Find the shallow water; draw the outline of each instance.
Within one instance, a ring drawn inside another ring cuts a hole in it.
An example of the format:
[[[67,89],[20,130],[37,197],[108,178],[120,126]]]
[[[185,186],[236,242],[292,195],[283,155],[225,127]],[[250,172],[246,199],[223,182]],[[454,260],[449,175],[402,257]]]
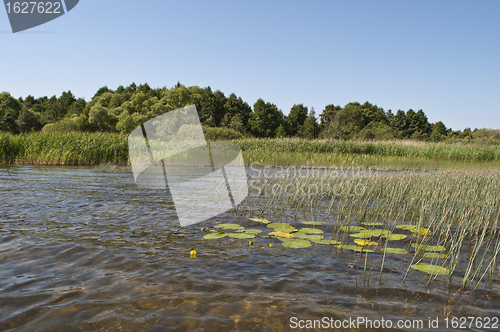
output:
[[[460,291],[458,281],[451,285],[441,277],[427,285],[428,277],[423,272],[411,273],[403,285],[402,280],[406,270],[401,270],[401,266],[408,266],[411,259],[396,255],[386,258],[381,283],[378,253],[369,254],[365,271],[365,255],[353,252],[336,253],[327,246],[315,246],[305,249],[283,248],[278,240],[257,237],[251,247],[247,240],[225,238],[206,242],[200,228],[211,228],[221,222],[235,222],[249,228],[266,228],[245,217],[225,214],[203,223],[181,228],[178,224],[173,203],[164,191],[138,188],[129,172],[102,172],[92,167],[44,167],[10,166],[0,168],[0,330],[13,331],[160,331],[293,330],[294,322],[316,319],[351,320],[363,317],[373,320],[391,320],[394,330],[413,330],[396,326],[399,320],[423,320],[423,330],[446,330],[445,318],[460,317],[500,317],[500,293],[497,282],[492,287],[468,292]],[[429,328],[428,319],[439,319],[438,329]],[[192,259],[189,253],[194,248],[198,255]],[[352,330],[364,330],[366,325],[355,326]]]

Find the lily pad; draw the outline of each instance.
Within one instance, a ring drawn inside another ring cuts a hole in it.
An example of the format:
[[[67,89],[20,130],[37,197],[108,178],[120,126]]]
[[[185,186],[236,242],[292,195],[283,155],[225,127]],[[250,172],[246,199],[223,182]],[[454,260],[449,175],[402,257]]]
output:
[[[392,248],[388,247],[384,249],[381,251],[391,254],[403,254],[403,255],[408,253],[409,252],[405,249],[401,248]]]
[[[416,228],[412,230],[411,231],[416,234],[419,235],[424,235],[431,232],[430,230],[426,228],[420,227],[421,228]]]
[[[449,274],[449,269],[446,268],[441,266],[426,263],[420,262],[420,263],[412,265],[411,264],[411,268],[424,272],[434,275],[441,274]]]
[[[364,238],[368,239],[372,237],[372,234],[367,232],[362,232],[358,233],[350,234],[351,237],[358,238]]]
[[[272,221],[266,220],[268,219],[256,218],[249,218],[249,220],[250,220],[266,224],[270,223]]]
[[[446,258],[447,254],[435,252],[427,252],[424,254],[424,258],[437,259]]]
[[[372,253],[376,251],[369,249],[356,245],[340,245],[336,247],[338,248],[348,250],[350,250],[358,252],[368,252]]]
[[[405,230],[409,230],[411,231],[415,229],[417,227],[413,225],[397,225],[396,228]]]
[[[218,228],[234,230],[239,229],[243,229],[245,228],[238,224],[225,223],[227,224],[221,224],[214,226],[214,228]]]
[[[416,228],[418,227],[414,225],[397,225],[396,228],[400,229],[407,230],[418,235],[418,234],[423,235],[428,234],[426,233],[431,232],[429,229],[421,227],[420,228]]]
[[[335,240],[318,240],[320,241],[316,241],[316,243],[321,244],[332,245],[336,245],[340,244],[340,242]]]
[[[370,241],[363,239],[355,239],[354,242],[359,245],[364,246],[368,245],[370,246],[374,246],[378,244],[377,242]]]
[[[290,240],[283,242],[283,244],[281,244],[285,247],[294,248],[306,248],[311,246],[311,242],[306,240]]]
[[[389,241],[395,241],[402,240],[408,237],[406,236],[408,235],[400,234],[391,234],[386,236],[384,234],[383,237],[384,237]]]
[[[272,223],[267,225],[268,228],[272,228],[276,230],[277,231],[281,231],[286,233],[290,233],[296,231],[297,231],[297,229],[287,223]]]
[[[366,228],[359,226],[343,226],[339,228],[340,231],[351,232],[360,232],[366,230]]]
[[[362,222],[363,225],[368,226],[381,226],[386,225],[382,222]]]
[[[294,238],[294,235],[289,233],[286,233],[282,231],[274,231],[269,233],[268,236],[273,236],[281,238]]]
[[[426,251],[441,252],[446,250],[447,249],[443,246],[439,245],[434,246],[430,245],[426,245],[413,243],[412,246],[417,249],[421,249]]]
[[[226,237],[229,234],[227,234],[223,232],[214,233],[216,232],[212,233],[210,233],[205,235],[203,238],[207,240],[216,239],[218,239]]]
[[[322,230],[314,228],[302,228],[298,230],[302,232],[304,233],[311,234],[323,234],[324,232]]]
[[[350,234],[351,237],[360,238],[367,238],[383,236],[388,236],[392,233],[390,231],[386,230],[377,229],[374,229],[370,230],[365,230],[358,233],[352,234]]]
[[[305,221],[303,222],[302,223],[302,224],[311,225],[320,226],[318,225],[323,225],[323,222],[311,221]]]
[[[266,225],[268,226],[266,227],[271,228],[277,229],[281,228],[285,228],[294,227],[290,225],[292,224],[286,223],[280,223],[274,222]]]
[[[233,238],[242,239],[251,239],[255,238],[255,236],[254,234],[238,233],[227,233],[227,235]]]
[[[292,235],[296,238],[308,240],[316,242],[321,240],[324,238],[323,235],[315,234],[307,234],[300,231],[297,232]]]
[[[252,234],[258,234],[262,232],[262,230],[256,229],[244,229],[240,230],[237,230],[237,232]]]

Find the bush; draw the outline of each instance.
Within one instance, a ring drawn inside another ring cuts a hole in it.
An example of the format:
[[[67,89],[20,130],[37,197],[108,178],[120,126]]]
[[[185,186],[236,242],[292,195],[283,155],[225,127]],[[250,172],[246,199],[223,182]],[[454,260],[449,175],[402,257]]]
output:
[[[78,130],[78,126],[75,120],[76,118],[72,119],[64,119],[60,121],[53,123],[45,125],[42,129],[43,134],[44,133],[67,132],[77,131]]]
[[[243,135],[239,132],[235,130],[230,128],[210,127],[203,126],[203,131],[207,140],[228,140],[239,139],[243,138]]]

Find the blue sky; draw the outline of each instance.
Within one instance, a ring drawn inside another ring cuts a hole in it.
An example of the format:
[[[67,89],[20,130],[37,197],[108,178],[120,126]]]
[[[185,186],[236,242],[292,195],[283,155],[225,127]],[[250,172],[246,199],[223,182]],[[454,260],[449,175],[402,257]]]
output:
[[[7,91],[16,97],[32,94],[36,97],[61,93],[70,89],[77,96],[89,100],[98,89],[105,85],[114,89],[120,85],[147,83],[153,87],[172,87],[179,81],[185,85],[211,86],[229,95],[233,92],[252,105],[259,98],[274,103],[287,115],[292,104],[302,103],[320,113],[327,104],[344,105],[350,101],[370,102],[386,109],[423,109],[431,122],[442,121],[452,129],[476,128],[500,128],[500,1],[494,0],[466,1],[382,1],[256,1],[190,1],[82,0],[73,10],[60,18],[25,32],[12,34],[6,12],[0,9],[0,59],[2,66],[0,73],[0,91]]]

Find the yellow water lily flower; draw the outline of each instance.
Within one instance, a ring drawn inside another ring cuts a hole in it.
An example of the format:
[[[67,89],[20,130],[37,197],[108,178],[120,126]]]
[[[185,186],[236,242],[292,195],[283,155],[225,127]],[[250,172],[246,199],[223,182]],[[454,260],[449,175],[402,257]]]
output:
[[[192,258],[196,257],[197,252],[194,250],[193,249],[190,253],[190,255]]]
[[[359,245],[363,246],[370,245],[377,245],[377,242],[370,241],[362,239],[355,239],[354,242]]]

